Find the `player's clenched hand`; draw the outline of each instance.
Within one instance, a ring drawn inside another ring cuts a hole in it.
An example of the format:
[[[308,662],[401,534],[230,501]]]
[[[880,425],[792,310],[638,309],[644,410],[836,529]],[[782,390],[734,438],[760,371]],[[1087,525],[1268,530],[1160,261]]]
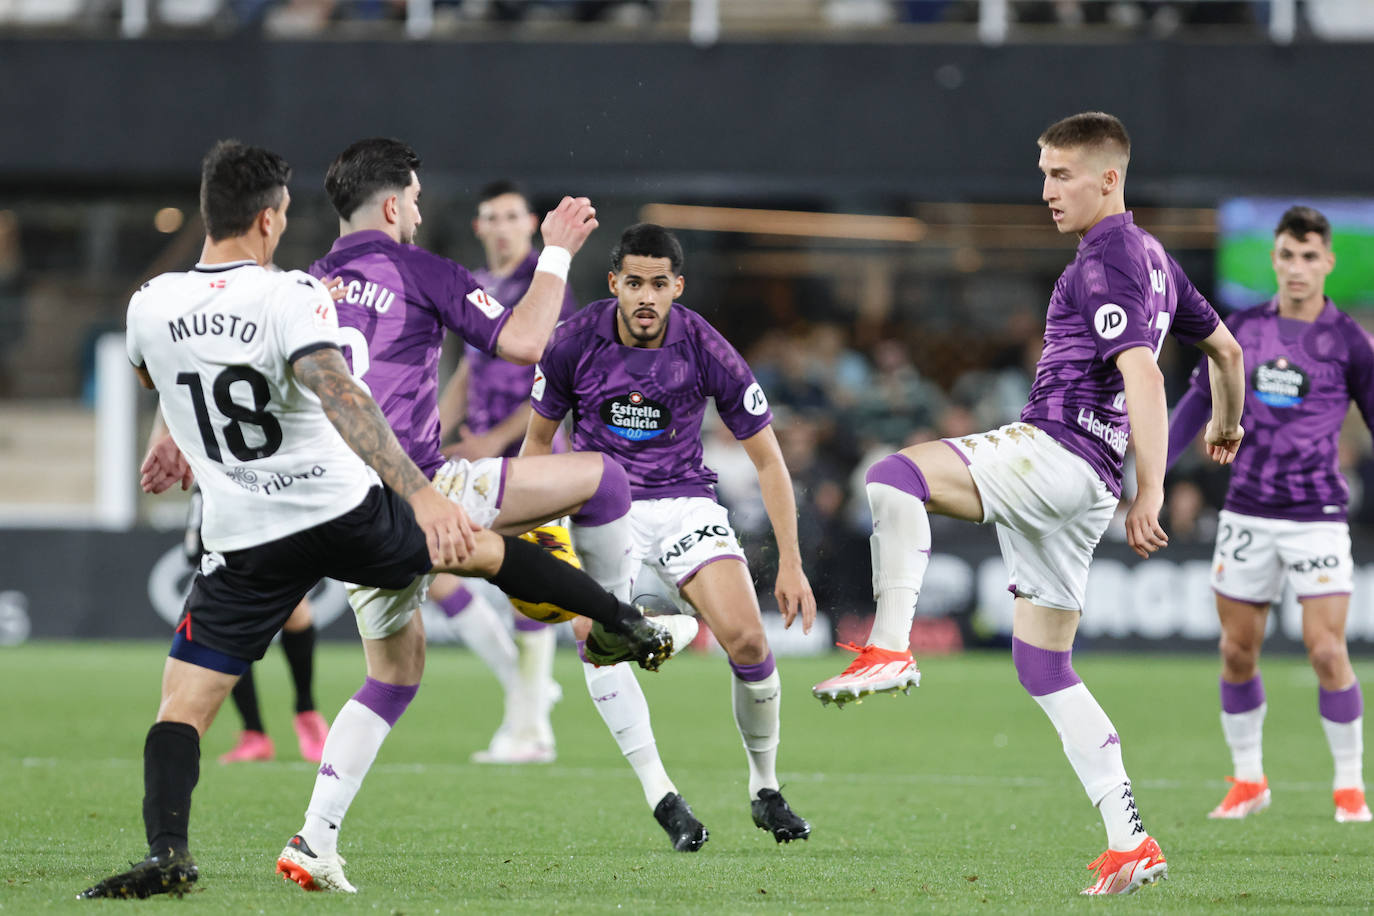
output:
[[[1158,521],[1163,502],[1163,489],[1140,490],[1129,511],[1126,520],[1127,543],[1141,558],[1147,558],[1154,552],[1168,545],[1168,537]]]
[[[545,245],[561,247],[575,255],[591,233],[599,224],[595,218],[596,212],[589,199],[584,197],[564,197],[558,206],[546,215],[541,226],[541,235]]]
[[[152,494],[160,494],[179,482],[182,490],[187,490],[194,481],[193,471],[171,436],[167,435],[152,444],[141,466],[140,486],[143,491]]]
[[[815,620],[816,610],[816,602],[809,582],[799,564],[783,564],[779,570],[774,593],[780,611],[783,617],[785,628],[789,628],[800,611],[803,633],[809,633]]]
[[[1216,424],[1214,419],[1208,423],[1205,433],[1205,446],[1208,457],[1220,464],[1225,465],[1233,463],[1244,435],[1243,427],[1238,426],[1232,431],[1221,430]]]
[[[417,523],[425,534],[431,561],[437,568],[454,568],[466,562],[475,549],[474,526],[461,505],[450,500],[433,487],[425,486],[413,493],[408,500],[414,512]]]

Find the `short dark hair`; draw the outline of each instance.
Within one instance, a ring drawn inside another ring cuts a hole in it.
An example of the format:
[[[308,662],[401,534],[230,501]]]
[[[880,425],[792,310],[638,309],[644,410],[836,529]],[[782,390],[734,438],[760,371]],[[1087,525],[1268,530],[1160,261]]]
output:
[[[1332,239],[1332,232],[1330,224],[1326,217],[1316,209],[1296,204],[1283,213],[1274,231],[1275,237],[1287,233],[1302,242],[1309,233],[1315,233],[1322,239],[1323,243],[1329,246]]]
[[[680,275],[685,258],[681,244],[674,234],[664,227],[650,223],[640,223],[631,226],[624,231],[619,242],[611,251],[611,265],[614,272],[620,272],[625,256],[636,256],[669,259],[673,275]]]
[[[332,162],[327,171],[324,186],[331,203],[341,219],[350,219],[357,209],[380,190],[401,190],[410,185],[412,174],[420,169],[421,161],[413,149],[401,141],[389,138],[374,137],[357,141],[349,146]]]
[[[527,208],[531,208],[529,196],[521,185],[514,181],[505,179],[501,179],[489,183],[480,189],[478,200],[478,205],[507,194],[515,194],[525,201]]]
[[[263,148],[246,145],[236,140],[229,139],[217,142],[203,158],[200,197],[201,214],[208,235],[214,241],[220,241],[246,233],[263,210],[280,206],[291,172],[289,164],[279,155]]]
[[[1129,162],[1131,146],[1130,138],[1123,123],[1116,117],[1100,111],[1078,113],[1050,125],[1038,138],[1038,144],[1041,148],[1048,147],[1063,149],[1083,148],[1112,150]]]

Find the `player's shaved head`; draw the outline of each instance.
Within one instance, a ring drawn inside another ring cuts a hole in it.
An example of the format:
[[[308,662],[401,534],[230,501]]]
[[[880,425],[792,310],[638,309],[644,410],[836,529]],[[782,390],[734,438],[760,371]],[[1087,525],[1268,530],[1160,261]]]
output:
[[[275,209],[281,205],[291,174],[291,168],[282,157],[264,148],[251,146],[232,139],[219,141],[206,155],[202,164],[202,180],[200,192],[200,208],[208,236],[214,241],[222,241],[245,233],[252,227],[257,216],[265,209]]]
[[[1063,150],[1081,150],[1093,156],[1109,159],[1115,162],[1123,173],[1129,161],[1131,146],[1129,136],[1122,122],[1110,114],[1095,111],[1076,114],[1054,123],[1039,136],[1038,144],[1042,149],[1048,147]]]
[[[413,174],[419,170],[421,161],[413,149],[399,140],[378,137],[360,140],[350,145],[330,165],[325,177],[325,190],[340,219],[350,220],[355,212],[379,192],[400,192],[411,183]]]

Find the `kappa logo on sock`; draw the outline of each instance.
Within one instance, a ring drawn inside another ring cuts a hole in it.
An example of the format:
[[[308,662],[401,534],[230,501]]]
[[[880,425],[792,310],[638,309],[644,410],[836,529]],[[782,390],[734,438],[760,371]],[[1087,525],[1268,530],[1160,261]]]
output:
[[[1126,784],[1122,797],[1127,803],[1127,810],[1130,815],[1128,822],[1134,824],[1132,831],[1132,836],[1137,834],[1144,833],[1143,823],[1141,819],[1129,784]]]
[[[1120,745],[1120,741],[1118,735],[1115,733],[1110,733],[1107,737],[1103,744],[1098,749],[1102,749],[1112,745]]]
[[[332,777],[336,779],[341,779],[330,763],[324,763],[320,768],[318,772],[320,775]]]
[[[754,704],[761,704],[774,701],[778,699],[780,691],[776,691],[767,697],[754,699]]]
[[[593,700],[598,703],[605,702],[613,699],[618,696],[618,691],[614,691],[610,693],[602,696],[594,696]]]

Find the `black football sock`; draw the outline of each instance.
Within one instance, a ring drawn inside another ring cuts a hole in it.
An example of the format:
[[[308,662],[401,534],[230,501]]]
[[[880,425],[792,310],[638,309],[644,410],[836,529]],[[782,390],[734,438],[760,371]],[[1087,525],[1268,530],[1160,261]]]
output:
[[[296,694],[295,711],[299,713],[314,710],[315,706],[313,694],[313,656],[316,639],[316,629],[313,623],[303,630],[293,631],[283,630],[281,634],[281,645],[287,659]]]
[[[243,728],[248,731],[265,732],[261,718],[259,705],[253,677],[253,670],[251,666],[240,678],[232,690],[231,695],[234,704],[243,722]]]
[[[192,792],[198,781],[200,753],[199,734],[193,726],[178,722],[157,722],[148,731],[144,749],[145,793],[143,801],[143,813],[150,855],[163,855],[169,850],[179,853],[188,853],[189,818]]]
[[[511,597],[537,604],[546,602],[601,623],[610,632],[624,633],[628,624],[643,616],[634,607],[619,600],[599,585],[583,571],[559,559],[535,544],[510,536],[503,536],[506,550],[502,566],[489,580]]]

